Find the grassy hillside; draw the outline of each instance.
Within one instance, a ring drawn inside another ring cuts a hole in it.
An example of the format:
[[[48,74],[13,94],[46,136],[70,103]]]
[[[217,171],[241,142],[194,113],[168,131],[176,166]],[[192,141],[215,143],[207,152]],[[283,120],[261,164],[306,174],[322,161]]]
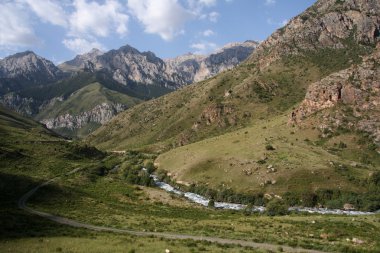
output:
[[[351,59],[350,54],[340,55],[340,50],[331,50],[330,54],[335,59],[334,68],[327,64],[322,64],[321,59],[325,57],[325,51],[310,52],[300,56],[290,56],[276,62],[262,70],[254,62],[247,62],[233,70],[227,71],[211,79],[187,87],[154,100],[139,105],[123,113],[92,134],[87,140],[92,144],[105,149],[121,149],[140,148],[151,145],[151,149],[155,151],[161,151],[235,130],[250,125],[258,120],[267,119],[283,114],[303,100],[308,85],[322,78],[338,69],[344,69],[347,61]]]
[[[56,117],[60,115],[69,114],[77,115],[83,112],[89,111],[97,105],[104,103],[116,103],[125,105],[131,107],[139,103],[141,100],[129,96],[109,89],[103,86],[99,83],[95,82],[84,87],[78,90],[73,93],[65,100],[61,102],[59,100],[52,105],[47,107],[35,117],[39,120]]]
[[[321,73],[317,67],[302,59],[279,62],[266,71],[259,72],[253,64],[245,64],[203,82],[186,87],[180,90],[137,106],[123,113],[88,138],[89,142],[103,148],[136,148],[155,143],[159,143],[157,150],[166,149],[213,136],[248,125],[261,118],[267,118],[281,113],[288,109],[295,103],[302,100],[308,83],[320,79]]]
[[[194,190],[201,190],[204,194],[208,188],[210,194],[216,196],[230,191],[241,194],[259,196],[264,194],[277,195],[287,199],[291,205],[307,205],[311,206],[322,204],[331,208],[343,208],[344,203],[351,203],[358,209],[377,210],[380,206],[380,200],[377,196],[380,191],[380,185],[369,186],[370,182],[375,181],[376,175],[380,175],[380,155],[369,147],[365,137],[359,133],[346,131],[328,138],[322,138],[317,130],[312,128],[316,120],[310,119],[306,128],[300,128],[287,125],[287,116],[280,116],[273,119],[260,121],[252,126],[230,133],[178,148],[172,150],[159,156],[156,161],[160,169],[167,170],[174,179],[188,185],[193,185]],[[327,192],[335,195],[325,199],[322,195]],[[314,196],[312,202],[306,202],[310,196]]]

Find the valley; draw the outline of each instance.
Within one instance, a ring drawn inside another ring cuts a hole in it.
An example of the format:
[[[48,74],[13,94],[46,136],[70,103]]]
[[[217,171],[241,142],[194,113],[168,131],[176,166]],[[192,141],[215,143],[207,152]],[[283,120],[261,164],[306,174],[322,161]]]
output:
[[[78,55],[72,60],[54,63],[29,50],[0,58],[0,252],[153,252],[226,252],[238,253],[301,252],[315,253],[330,252],[350,252],[371,253],[380,252],[380,5],[378,0],[317,0],[303,12],[288,20],[263,41],[248,40],[219,47],[207,40],[223,37],[212,30],[197,31],[193,38],[201,38],[189,46],[195,52],[162,59],[149,50],[141,51],[127,44],[115,49],[108,50],[95,40],[85,47],[100,46]],[[117,8],[101,8],[98,35],[106,40],[117,40],[102,29],[104,24],[113,24],[118,34],[124,27],[102,15],[111,10],[113,17],[146,26],[143,32],[153,36],[158,26],[147,27],[149,20],[138,16],[137,1],[127,1],[128,14],[124,17],[116,13],[120,2],[80,2],[90,8],[114,4]],[[237,1],[188,1],[173,1],[176,12],[192,22],[208,22],[216,27],[219,13],[201,14],[218,6],[229,6],[232,12]],[[176,36],[188,36],[187,30],[157,32],[168,46]],[[79,31],[72,28],[76,13],[61,27],[71,30],[63,45]],[[278,8],[281,0],[256,3],[258,9]],[[267,25],[277,26],[277,21],[267,18]],[[146,16],[161,8],[143,11]],[[182,12],[185,5],[192,11]],[[49,7],[53,8],[56,2],[51,0]],[[149,4],[145,2],[140,8],[147,8]]]

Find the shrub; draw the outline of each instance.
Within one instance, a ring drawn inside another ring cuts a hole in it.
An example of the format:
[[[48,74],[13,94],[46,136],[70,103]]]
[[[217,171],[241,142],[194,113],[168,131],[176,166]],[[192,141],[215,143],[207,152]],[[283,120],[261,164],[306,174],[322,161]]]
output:
[[[347,148],[347,145],[343,142],[341,141],[338,146],[341,150],[342,149]]]
[[[268,146],[267,144],[265,148],[267,149],[265,150],[272,151],[276,149],[272,146],[272,145],[268,144]]]
[[[285,203],[285,202],[279,199],[273,199],[268,203],[266,207],[266,211],[269,216],[284,215],[288,214],[288,207]]]

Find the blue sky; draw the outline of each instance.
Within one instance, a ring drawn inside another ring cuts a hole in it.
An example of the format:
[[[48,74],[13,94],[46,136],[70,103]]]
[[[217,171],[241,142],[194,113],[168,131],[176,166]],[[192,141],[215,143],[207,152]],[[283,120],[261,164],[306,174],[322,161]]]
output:
[[[203,54],[211,52],[228,43],[249,40],[255,40],[260,41],[266,39],[272,32],[281,27],[291,18],[300,13],[313,4],[315,0],[290,1],[286,0],[0,0],[0,58],[20,51],[31,50],[44,57],[58,63],[71,59],[77,54],[84,53],[95,47],[105,51],[119,48],[127,43],[141,51],[151,51],[161,58],[169,58],[190,52]]]

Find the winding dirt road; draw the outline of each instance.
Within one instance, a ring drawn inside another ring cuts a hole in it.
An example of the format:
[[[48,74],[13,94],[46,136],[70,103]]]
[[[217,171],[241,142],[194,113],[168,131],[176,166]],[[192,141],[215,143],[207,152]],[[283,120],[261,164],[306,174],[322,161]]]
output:
[[[109,227],[97,226],[85,223],[44,212],[39,211],[31,208],[26,205],[29,198],[33,195],[41,188],[52,183],[62,177],[58,176],[32,189],[21,197],[18,202],[18,207],[28,212],[50,220],[60,224],[62,224],[78,228],[83,228],[95,231],[121,233],[139,236],[153,236],[161,238],[184,240],[185,239],[191,239],[197,241],[206,241],[216,243],[234,245],[241,245],[239,246],[277,251],[280,246],[284,252],[313,253],[325,253],[321,251],[297,248],[281,245],[277,245],[265,243],[259,243],[248,241],[232,239],[227,239],[215,237],[199,236],[179,234],[159,232],[150,232],[136,231],[124,229],[120,229]],[[80,170],[79,168],[65,174],[66,176],[75,173]]]

